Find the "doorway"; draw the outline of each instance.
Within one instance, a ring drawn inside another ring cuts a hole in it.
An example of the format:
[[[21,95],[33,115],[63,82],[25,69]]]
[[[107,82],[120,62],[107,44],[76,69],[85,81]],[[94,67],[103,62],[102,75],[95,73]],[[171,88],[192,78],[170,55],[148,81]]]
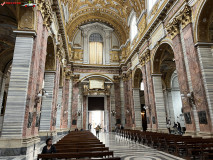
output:
[[[90,111],[88,112],[89,122],[89,126],[88,128],[93,132],[95,132],[95,129],[93,128],[95,128],[99,125],[102,129],[100,130],[103,130],[105,125],[104,124],[104,111]]]
[[[88,129],[92,131],[91,132],[95,133],[95,129],[93,128],[95,128],[99,125],[101,129],[101,131],[106,131],[106,125],[104,124],[107,124],[106,120],[107,118],[105,114],[105,104],[104,102],[105,98],[103,97],[88,97]]]

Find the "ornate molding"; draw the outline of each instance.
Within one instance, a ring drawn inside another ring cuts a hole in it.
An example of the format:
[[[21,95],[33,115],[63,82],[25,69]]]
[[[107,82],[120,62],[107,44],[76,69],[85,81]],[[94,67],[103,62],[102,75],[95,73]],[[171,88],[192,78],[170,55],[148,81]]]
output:
[[[38,10],[40,10],[43,18],[43,24],[49,28],[51,25],[53,21],[53,16],[52,12],[53,13],[51,5],[51,2],[48,0],[38,0],[41,1],[37,4],[39,4],[38,6]]]
[[[180,19],[182,27],[182,29],[186,27],[188,24],[192,22],[192,16],[191,18],[192,14],[191,7],[187,5],[183,8],[185,9],[181,12],[180,17]]]
[[[126,73],[123,73],[122,76],[123,81],[127,81],[128,79],[128,77]]]
[[[148,48],[142,55],[140,59],[140,63],[143,67],[147,62],[149,62],[151,58],[150,50]]]
[[[169,34],[170,34],[172,40],[173,39],[179,34],[180,34],[179,23],[180,25],[179,19],[178,18],[174,18],[172,22],[167,25],[166,29]]]
[[[179,26],[181,23],[182,29],[186,27],[186,26],[192,22],[191,11],[191,7],[189,5],[185,5],[185,6],[183,10],[184,11],[179,12],[181,13],[175,17],[172,22],[168,24],[166,28],[168,33],[170,34],[172,40],[173,39],[174,39],[175,36],[179,34],[180,34],[180,30]]]
[[[120,78],[122,77],[118,76],[114,76],[116,75],[113,76],[114,82],[115,83],[119,83],[120,82]]]
[[[65,69],[65,78],[69,80],[70,78],[71,80],[72,75],[72,71],[70,69],[66,68]]]
[[[71,77],[73,78],[73,82],[76,83],[78,83],[79,82],[80,74],[75,74],[77,75],[72,74]]]

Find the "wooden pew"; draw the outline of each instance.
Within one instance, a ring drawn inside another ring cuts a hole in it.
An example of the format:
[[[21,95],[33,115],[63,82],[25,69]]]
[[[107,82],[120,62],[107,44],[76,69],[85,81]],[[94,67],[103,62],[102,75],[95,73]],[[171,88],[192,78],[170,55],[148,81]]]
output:
[[[42,158],[55,158],[59,159],[66,158],[64,159],[69,158],[82,158],[89,157],[87,158],[103,157],[109,157],[114,155],[112,151],[107,151],[105,152],[80,152],[76,153],[78,152],[74,153],[62,153],[46,154],[39,154],[38,156],[38,160]]]

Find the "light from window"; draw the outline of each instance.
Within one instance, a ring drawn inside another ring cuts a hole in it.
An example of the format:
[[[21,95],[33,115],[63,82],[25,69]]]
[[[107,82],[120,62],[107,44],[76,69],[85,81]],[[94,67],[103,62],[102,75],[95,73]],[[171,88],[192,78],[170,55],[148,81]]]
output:
[[[148,6],[149,12],[151,10],[157,0],[148,0]]]
[[[97,33],[95,33],[91,35],[89,39],[90,53],[90,64],[103,64],[103,39],[101,35]]]
[[[145,83],[141,82],[140,89],[142,91],[144,91],[144,84]]]
[[[133,41],[138,32],[137,24],[136,20],[136,16],[135,14],[132,18],[130,26],[130,37],[131,43]]]

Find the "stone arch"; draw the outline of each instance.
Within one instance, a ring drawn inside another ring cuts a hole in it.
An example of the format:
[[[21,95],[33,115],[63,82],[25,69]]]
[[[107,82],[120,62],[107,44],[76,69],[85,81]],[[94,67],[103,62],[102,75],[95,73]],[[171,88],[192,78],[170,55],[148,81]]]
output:
[[[56,70],[56,58],[54,40],[51,36],[49,36],[47,42],[47,53],[46,57],[45,70],[48,71],[52,71]]]
[[[168,60],[173,61],[174,59],[174,52],[172,47],[169,43],[165,43],[165,42],[161,44],[160,43],[159,47],[158,47],[153,55],[152,68],[152,72],[155,74],[160,74],[161,72],[161,68],[160,68],[163,63],[166,59],[167,62]]]
[[[142,70],[140,68],[136,68],[135,72],[134,70],[133,79],[133,88],[140,88],[140,84],[142,80]]]
[[[213,10],[212,12],[213,1],[211,0],[205,0],[201,6],[197,17],[195,28],[196,31],[194,32],[196,33],[195,37],[195,41],[198,42],[213,42]]]
[[[115,81],[111,78],[105,75],[101,74],[97,74],[99,73],[95,74],[91,74],[84,77],[80,79],[80,83],[81,82],[88,78],[95,77],[101,77],[108,80],[108,81],[113,82]]]

